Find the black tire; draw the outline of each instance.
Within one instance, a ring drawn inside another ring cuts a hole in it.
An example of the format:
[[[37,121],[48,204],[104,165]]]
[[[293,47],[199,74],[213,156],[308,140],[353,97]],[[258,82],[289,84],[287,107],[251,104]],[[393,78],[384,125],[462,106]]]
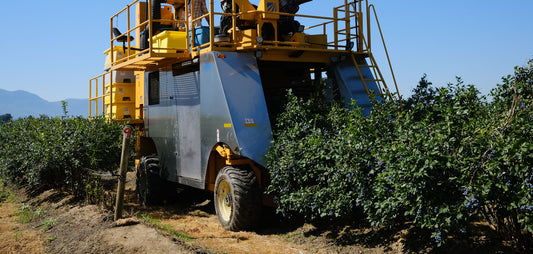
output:
[[[256,226],[261,215],[261,194],[255,174],[252,170],[232,167],[228,166],[220,170],[216,178],[214,196],[215,209],[219,220],[222,226],[227,230],[234,231],[249,230]]]
[[[137,167],[136,178],[136,193],[139,203],[144,206],[159,205],[163,203],[163,182],[160,176],[159,158],[155,156],[145,156],[141,158]]]

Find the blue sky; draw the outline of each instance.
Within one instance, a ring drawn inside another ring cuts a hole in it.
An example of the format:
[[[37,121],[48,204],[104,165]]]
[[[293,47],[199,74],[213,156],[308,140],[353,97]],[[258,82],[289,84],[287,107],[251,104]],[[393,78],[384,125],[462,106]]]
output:
[[[461,76],[466,83],[475,85],[485,94],[501,81],[501,77],[512,73],[514,66],[524,64],[533,57],[533,33],[532,22],[533,0],[497,1],[493,0],[447,1],[421,0],[372,0],[376,7],[399,86],[401,95],[408,96],[424,73],[428,73],[428,79],[436,85],[444,85],[455,80],[455,76]],[[0,89],[11,90],[25,90],[36,94],[51,102],[69,98],[88,98],[88,79],[102,73],[105,57],[102,52],[109,47],[109,18],[128,4],[130,0],[109,0],[75,1],[57,0],[53,1],[4,1],[2,5],[3,13],[0,17],[2,55],[0,59]],[[315,0],[301,6],[300,13],[316,15],[332,15],[332,7],[342,4],[344,0]],[[378,34],[373,34],[374,53],[383,71],[387,68],[385,58],[378,44]],[[254,4],[260,0],[250,0]]]

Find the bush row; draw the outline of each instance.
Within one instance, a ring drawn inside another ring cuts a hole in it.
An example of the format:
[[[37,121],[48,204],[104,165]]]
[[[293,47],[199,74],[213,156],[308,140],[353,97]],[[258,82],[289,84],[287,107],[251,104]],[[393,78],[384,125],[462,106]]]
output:
[[[367,221],[374,226],[390,226],[412,220],[415,227],[429,231],[432,239],[441,246],[449,236],[468,233],[469,223],[484,219],[496,228],[502,237],[525,244],[533,231],[533,67],[516,67],[516,73],[503,79],[503,83],[491,92],[492,99],[489,103],[473,85],[466,85],[458,78],[457,83],[435,89],[424,76],[410,98],[404,101],[404,110],[399,114],[399,103],[388,101],[374,104],[373,113],[368,117],[363,117],[359,109],[347,110],[335,103],[327,103],[320,99],[303,100],[290,95],[285,109],[278,119],[274,142],[267,156],[267,165],[271,170],[272,183],[268,190],[277,195],[278,210],[288,216],[297,213],[310,221],[327,218],[345,218],[352,219],[356,208],[363,210]]]
[[[43,116],[37,118],[32,117],[0,123],[0,177],[16,184],[62,188],[69,191],[78,196],[84,195],[86,181],[89,176],[89,170],[115,170],[120,162],[122,125],[108,123],[104,118],[98,118],[90,120],[81,117],[69,118],[51,118]]]

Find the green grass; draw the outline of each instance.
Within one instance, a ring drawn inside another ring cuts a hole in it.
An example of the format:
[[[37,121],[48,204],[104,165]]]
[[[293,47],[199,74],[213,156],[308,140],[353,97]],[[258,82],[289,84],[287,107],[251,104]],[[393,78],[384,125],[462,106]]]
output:
[[[51,236],[49,237],[48,237],[46,241],[48,244],[57,239],[57,237],[55,236]]]
[[[45,214],[45,210],[41,207],[40,206],[35,208],[28,204],[23,204],[20,208],[16,213],[17,218],[15,222],[22,223],[29,223],[36,219],[42,218]]]
[[[10,201],[14,200],[15,197],[13,192],[7,187],[4,181],[0,178],[0,207],[4,201]]]
[[[184,232],[178,231],[173,229],[171,225],[164,224],[158,219],[152,217],[146,214],[141,214],[137,216],[137,217],[146,223],[147,223],[158,229],[163,231],[175,237],[175,238],[185,242],[192,242],[194,239],[194,237]]]
[[[20,231],[17,229],[16,230],[14,238],[16,242],[18,240],[20,239],[22,235]]]
[[[55,218],[50,218],[44,221],[42,227],[41,225],[41,230],[43,231],[47,231],[51,229],[57,221]]]

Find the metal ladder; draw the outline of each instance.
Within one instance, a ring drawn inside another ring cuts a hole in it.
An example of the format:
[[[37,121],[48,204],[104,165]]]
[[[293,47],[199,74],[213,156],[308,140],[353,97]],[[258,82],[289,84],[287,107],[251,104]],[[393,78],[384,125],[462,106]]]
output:
[[[373,55],[369,51],[368,55],[369,63],[365,65],[362,65],[358,63],[353,53],[350,54],[352,61],[357,70],[358,74],[369,97],[381,96],[382,97],[388,96],[391,99],[393,99],[392,95],[389,90],[388,86],[387,86],[382,74]],[[366,79],[362,74],[361,68],[371,68],[373,75],[374,79]],[[374,82],[378,85],[379,93],[373,92],[368,89],[367,82]]]

